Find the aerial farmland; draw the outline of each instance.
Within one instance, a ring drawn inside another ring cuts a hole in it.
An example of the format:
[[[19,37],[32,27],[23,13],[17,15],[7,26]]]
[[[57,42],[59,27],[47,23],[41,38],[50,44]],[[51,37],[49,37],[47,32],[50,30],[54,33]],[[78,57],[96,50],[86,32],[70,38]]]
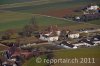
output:
[[[100,66],[100,19],[100,1],[98,0],[0,0],[0,66]]]

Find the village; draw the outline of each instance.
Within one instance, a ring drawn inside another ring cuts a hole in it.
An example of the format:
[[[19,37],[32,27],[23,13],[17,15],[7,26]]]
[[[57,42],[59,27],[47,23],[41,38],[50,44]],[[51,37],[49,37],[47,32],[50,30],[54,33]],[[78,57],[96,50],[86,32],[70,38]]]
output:
[[[90,29],[86,30],[87,29],[82,30],[84,29],[81,29],[77,31],[70,31],[65,29],[67,28],[62,27],[64,28],[60,28],[57,25],[48,27],[43,31],[34,33],[36,38],[37,39],[39,40],[32,43],[28,42],[27,44],[21,44],[19,45],[15,43],[16,44],[12,43],[11,42],[11,46],[9,48],[5,48],[7,49],[1,51],[2,53],[1,59],[0,62],[1,66],[21,66],[25,59],[28,59],[32,57],[37,57],[44,54],[48,54],[53,52],[54,50],[67,49],[76,49],[84,47],[89,48],[87,47],[91,47],[100,46],[100,31],[99,27],[98,29],[92,29],[94,28]],[[37,45],[42,45],[43,48],[44,46],[46,50],[40,50],[40,48],[34,47],[36,48],[31,48]],[[50,44],[52,47],[52,48],[47,48],[45,47],[46,43],[48,46],[46,47],[49,47]],[[1,44],[1,46],[5,44],[1,43],[0,46]],[[58,49],[55,48],[56,47],[58,47]],[[23,40],[26,41],[28,40]],[[51,49],[54,48],[56,49]],[[34,24],[35,26],[35,23]],[[29,37],[29,34],[28,35]]]
[[[62,50],[62,49],[75,50],[81,48],[88,48],[100,46],[100,27],[86,28],[74,30],[73,29],[71,30],[66,26],[62,27],[57,25],[51,25],[41,28],[41,26],[38,26],[37,22],[35,21],[35,17],[33,16],[30,24],[25,26],[23,29],[24,30],[17,31],[13,30],[9,30],[4,32],[2,32],[2,36],[0,36],[0,46],[6,48],[3,48],[0,52],[0,66],[24,66],[22,65],[26,62],[24,61],[27,60],[33,57],[38,57],[42,55],[44,55],[49,59],[53,58],[53,51]],[[74,17],[69,18],[69,16],[64,16],[65,19],[69,19],[74,21],[77,22],[81,22],[83,23],[88,21],[100,19],[100,7],[96,5],[92,6],[89,6],[85,8],[82,9],[82,15]],[[9,40],[13,40],[12,39],[16,41],[13,41],[9,42]],[[51,65],[46,65],[49,66]]]

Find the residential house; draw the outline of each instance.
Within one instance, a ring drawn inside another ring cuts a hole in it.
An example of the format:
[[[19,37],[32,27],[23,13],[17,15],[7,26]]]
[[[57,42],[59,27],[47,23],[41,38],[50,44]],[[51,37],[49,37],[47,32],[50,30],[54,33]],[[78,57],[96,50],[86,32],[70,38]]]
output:
[[[62,31],[58,30],[57,26],[50,26],[49,29],[48,28],[45,32],[44,30],[40,35],[40,38],[38,38],[44,41],[57,41],[61,32]]]
[[[75,39],[75,38],[79,38],[80,36],[80,34],[76,32],[77,33],[70,33],[68,34],[68,38]]]

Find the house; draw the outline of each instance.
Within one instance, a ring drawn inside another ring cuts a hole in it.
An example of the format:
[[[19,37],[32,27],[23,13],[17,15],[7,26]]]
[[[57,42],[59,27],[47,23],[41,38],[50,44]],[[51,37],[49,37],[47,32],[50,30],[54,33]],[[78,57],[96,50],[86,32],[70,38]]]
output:
[[[44,41],[57,41],[61,32],[62,31],[58,30],[57,26],[51,26],[49,27],[44,31],[40,34],[40,38],[38,38]]]
[[[60,46],[67,49],[77,49],[77,46],[76,46],[72,44],[67,43],[69,42],[63,41],[57,46]]]
[[[50,36],[40,34],[40,38],[38,38],[44,41],[57,41],[59,37],[60,36],[52,36],[48,35]]]
[[[96,10],[100,7],[97,5],[91,5],[91,6],[86,9],[88,10]]]
[[[87,6],[83,13],[86,14],[92,14],[99,13],[99,9],[98,11],[99,7],[98,5],[94,5],[90,4],[92,5]]]
[[[68,34],[68,38],[69,38],[73,39],[81,37],[80,36],[80,34],[78,33],[70,33]]]

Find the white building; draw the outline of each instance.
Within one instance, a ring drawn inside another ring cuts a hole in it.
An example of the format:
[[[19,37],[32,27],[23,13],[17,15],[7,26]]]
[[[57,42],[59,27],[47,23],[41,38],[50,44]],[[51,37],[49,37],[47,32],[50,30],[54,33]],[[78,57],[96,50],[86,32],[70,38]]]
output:
[[[71,39],[78,38],[80,37],[80,34],[78,33],[74,33],[76,34],[70,34],[69,33],[68,38],[73,38]]]
[[[100,7],[96,5],[93,6],[89,6],[91,7],[87,8],[87,10],[96,10]]]
[[[57,41],[59,38],[59,36],[61,32],[58,28],[57,26],[51,26],[47,28],[47,31],[43,31],[41,35],[40,33],[40,38],[38,38],[44,41],[50,41],[48,42],[52,41],[50,42],[55,41]]]
[[[59,37],[60,36],[51,36],[43,35],[41,34],[39,39],[40,39],[44,41],[50,41],[48,42],[53,41],[57,41]]]
[[[57,33],[56,34],[59,36],[61,33],[61,31],[59,30],[55,32]]]

